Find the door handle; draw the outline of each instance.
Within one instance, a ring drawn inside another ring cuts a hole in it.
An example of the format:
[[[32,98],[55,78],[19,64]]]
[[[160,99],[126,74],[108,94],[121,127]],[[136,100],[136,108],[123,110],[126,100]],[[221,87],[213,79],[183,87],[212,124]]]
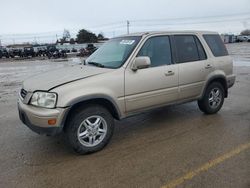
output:
[[[165,76],[170,76],[176,74],[172,71],[167,71],[165,74]]]
[[[212,65],[211,64],[207,64],[205,68],[207,69],[212,68]]]

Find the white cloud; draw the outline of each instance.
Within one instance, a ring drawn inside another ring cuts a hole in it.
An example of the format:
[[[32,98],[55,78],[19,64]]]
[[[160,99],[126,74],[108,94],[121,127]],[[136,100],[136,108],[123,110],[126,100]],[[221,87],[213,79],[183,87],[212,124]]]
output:
[[[173,24],[168,25],[168,22],[160,22],[158,26],[147,25],[147,22],[142,22],[140,27],[137,26],[138,22],[135,24],[131,23],[131,31],[159,30],[171,28],[184,29],[197,29],[216,30],[220,32],[238,32],[245,27],[249,27],[250,13],[250,0],[244,0],[233,1],[223,0],[174,0],[108,0],[104,1],[100,0],[57,0],[59,1],[51,0],[1,0],[0,13],[1,22],[0,35],[6,34],[15,33],[40,33],[53,31],[53,37],[57,33],[62,32],[65,27],[72,32],[76,32],[81,28],[91,28],[95,32],[99,32],[103,31],[106,35],[112,36],[126,32],[126,20],[142,20],[182,18],[191,18],[204,17],[200,20],[208,23],[209,18],[203,18],[219,15],[232,15],[249,12],[248,19],[240,19],[236,21],[222,23],[190,24]],[[119,26],[115,25],[102,27],[102,25],[114,22],[120,22]],[[214,18],[215,21],[221,18]],[[236,17],[232,17],[234,20]]]

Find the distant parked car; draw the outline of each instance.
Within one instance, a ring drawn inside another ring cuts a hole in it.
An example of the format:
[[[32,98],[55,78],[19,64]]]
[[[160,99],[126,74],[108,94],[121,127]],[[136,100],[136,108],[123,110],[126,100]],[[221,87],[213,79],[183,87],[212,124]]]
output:
[[[47,45],[47,49],[46,52],[47,56],[49,59],[53,57],[53,54],[56,54],[58,52],[58,48],[57,50],[56,46],[52,45],[48,46]]]
[[[24,47],[23,53],[23,57],[35,57],[36,55],[36,54],[33,47]]]
[[[1,48],[0,51],[0,58],[6,57],[4,58],[9,58],[9,54],[6,48]]]
[[[61,58],[66,58],[67,57],[66,50],[64,50],[52,49],[52,50],[48,52],[48,57],[49,59],[52,58],[56,58],[54,59]]]
[[[74,48],[70,51],[72,52],[76,52],[78,51]]]
[[[89,52],[84,48],[82,48],[78,51],[80,52],[76,55],[82,57],[88,56]]]
[[[40,47],[37,49],[36,56],[47,56],[47,51],[46,47]]]
[[[97,50],[99,48],[96,47],[92,44],[88,44],[86,48],[83,48],[79,50],[79,54],[77,56],[83,57],[88,56],[89,56]]]
[[[59,58],[66,58],[67,57],[67,53],[71,52],[69,51],[71,50],[65,49],[63,50],[59,50]]]
[[[9,56],[13,58],[17,56],[19,57],[23,57],[23,50],[20,48],[13,48],[9,50]]]
[[[250,36],[246,36],[240,35],[236,37],[236,42],[245,42],[250,40]]]
[[[94,46],[94,44],[88,44],[86,48],[86,50],[87,50],[89,54],[87,55],[90,55],[97,50],[97,47]]]

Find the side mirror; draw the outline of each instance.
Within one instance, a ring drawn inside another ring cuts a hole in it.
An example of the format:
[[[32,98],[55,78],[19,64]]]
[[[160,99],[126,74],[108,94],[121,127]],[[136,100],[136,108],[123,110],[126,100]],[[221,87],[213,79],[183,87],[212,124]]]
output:
[[[134,71],[139,70],[137,69],[142,69],[150,67],[151,63],[151,61],[149,57],[147,56],[142,56],[140,57],[136,57],[134,61],[131,69]]]

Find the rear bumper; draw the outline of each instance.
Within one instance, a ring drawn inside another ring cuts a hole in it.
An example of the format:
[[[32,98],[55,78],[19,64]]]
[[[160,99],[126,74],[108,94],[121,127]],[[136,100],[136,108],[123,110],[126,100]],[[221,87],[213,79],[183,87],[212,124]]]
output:
[[[230,88],[234,85],[236,78],[236,76],[234,74],[232,75],[227,76],[227,84],[228,88]]]
[[[68,109],[59,108],[61,109],[49,109],[39,108],[25,104],[24,105],[20,99],[18,101],[18,107],[19,117],[22,122],[33,131],[39,134],[41,134],[51,136],[58,134],[62,132],[66,113]],[[54,125],[49,125],[48,122],[49,119],[56,119],[56,124]]]

